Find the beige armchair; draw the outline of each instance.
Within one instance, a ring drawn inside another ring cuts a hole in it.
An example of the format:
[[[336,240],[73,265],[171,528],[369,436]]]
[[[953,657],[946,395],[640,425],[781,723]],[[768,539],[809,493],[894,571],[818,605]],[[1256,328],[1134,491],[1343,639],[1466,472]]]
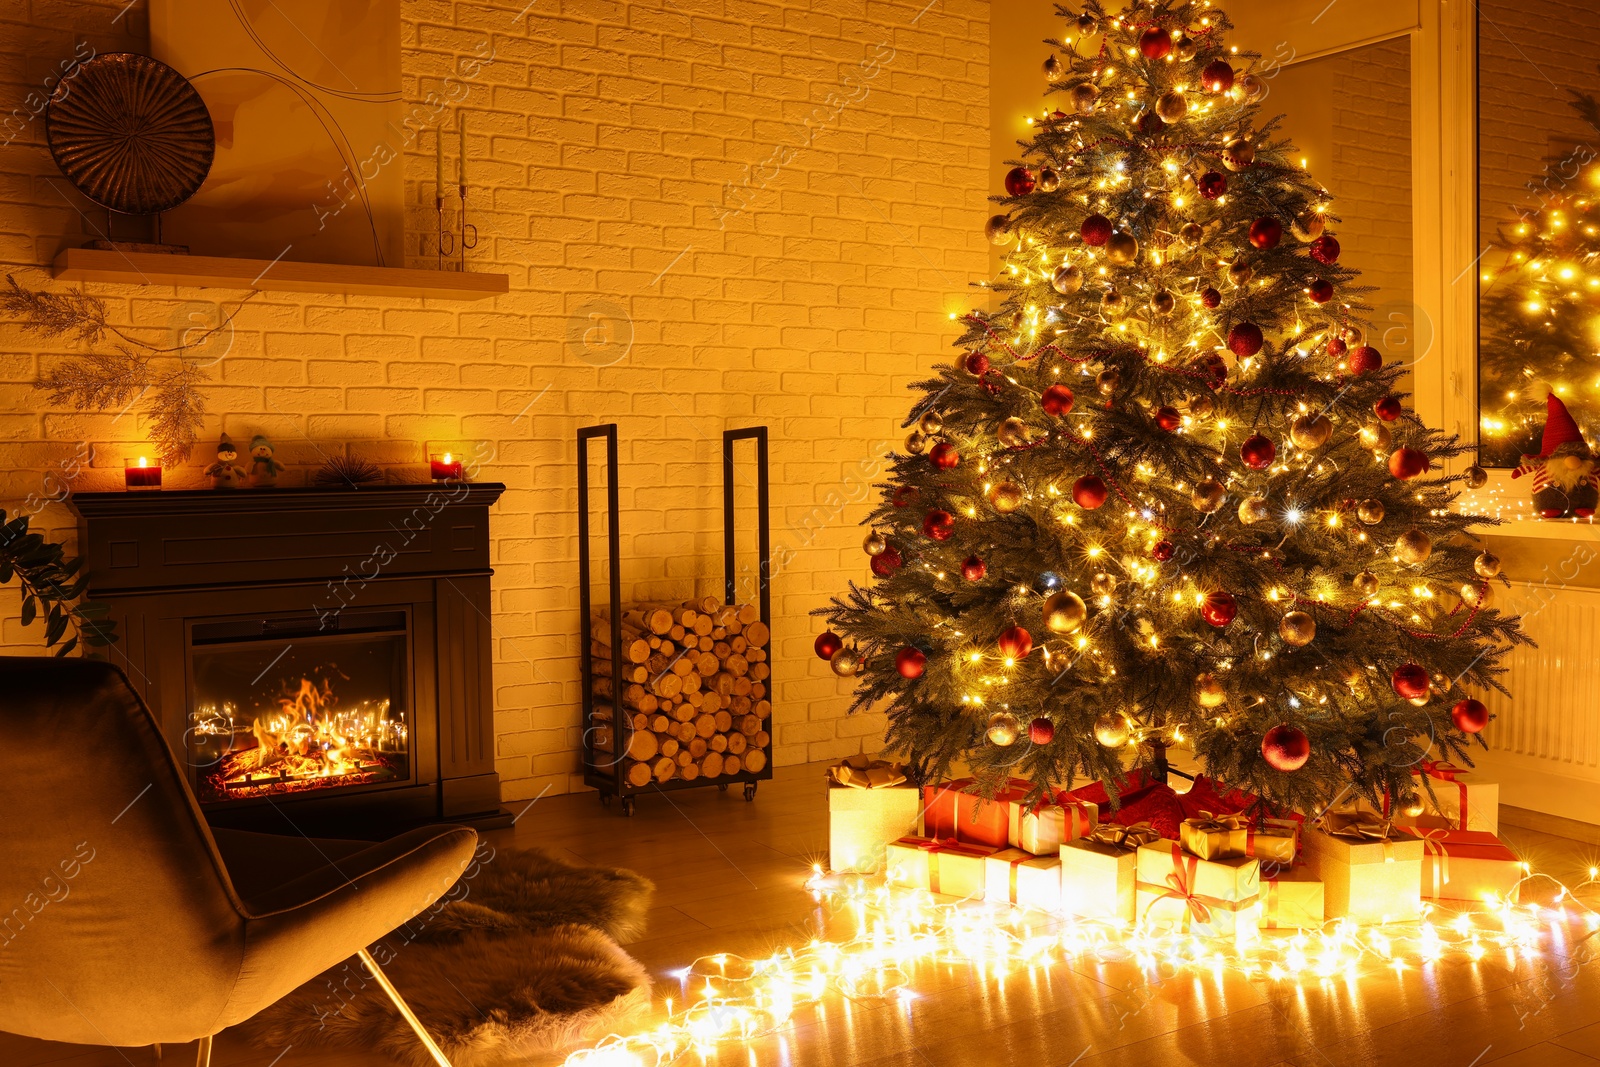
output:
[[[141,699],[116,667],[83,660],[0,658],[0,1030],[56,1041],[122,1046],[200,1041],[200,1067],[208,1064],[212,1035],[253,1015],[339,961],[357,954],[442,1067],[448,1063],[365,948],[442,897],[469,864],[477,839],[470,828],[442,826],[414,830],[376,845],[209,831],[181,770]]]

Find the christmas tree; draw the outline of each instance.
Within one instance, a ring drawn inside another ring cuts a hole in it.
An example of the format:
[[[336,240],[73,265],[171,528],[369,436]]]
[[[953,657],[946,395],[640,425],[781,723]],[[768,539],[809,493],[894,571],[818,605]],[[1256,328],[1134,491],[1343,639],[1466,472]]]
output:
[[[1132,767],[1164,772],[1168,746],[1187,746],[1206,773],[1282,806],[1309,811],[1353,788],[1374,802],[1416,803],[1414,769],[1423,759],[1460,758],[1489,715],[1468,688],[1496,686],[1504,651],[1526,637],[1489,603],[1499,561],[1468,544],[1467,527],[1487,520],[1450,511],[1455,481],[1442,467],[1466,447],[1421,424],[1393,390],[1402,369],[1363,341],[1361,289],[1341,257],[1328,193],[1291,161],[1293,150],[1257,113],[1264,87],[1246,55],[1224,45],[1227,18],[1207,4],[1156,0],[1114,16],[1092,0],[1069,23],[1045,67],[1050,111],[1008,175],[988,234],[1007,248],[998,311],[968,315],[959,358],[922,383],[864,546],[877,579],[818,610],[831,627],[816,643],[839,675],[858,678],[853,706],[886,709],[889,745],[927,779],[967,767],[988,788],[1011,776],[1031,779],[1038,795],[1084,776],[1115,784]]]
[[[1529,183],[1534,199],[1519,210],[1516,219],[1501,226],[1480,272],[1480,313],[1483,329],[1480,357],[1480,457],[1494,466],[1516,466],[1524,455],[1538,453],[1548,394],[1554,393],[1567,405],[1589,439],[1594,440],[1600,408],[1600,163],[1593,162],[1593,150],[1584,145],[1561,158],[1549,160],[1540,181]],[[1590,126],[1600,133],[1600,106],[1594,98],[1574,93],[1574,108]]]

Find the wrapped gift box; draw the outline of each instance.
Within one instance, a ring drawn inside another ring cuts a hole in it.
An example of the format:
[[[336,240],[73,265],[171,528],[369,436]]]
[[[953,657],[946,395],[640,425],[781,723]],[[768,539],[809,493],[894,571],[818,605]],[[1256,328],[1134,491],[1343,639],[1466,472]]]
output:
[[[1324,884],[1306,864],[1284,866],[1263,862],[1260,884],[1262,906],[1261,927],[1265,929],[1320,929],[1326,919]]]
[[[1063,843],[1087,836],[1098,824],[1098,806],[1092,803],[1065,799],[1059,804],[1047,804],[1031,811],[1016,801],[1008,803],[1008,844],[1038,856],[1057,855]]]
[[[1347,817],[1325,819],[1324,828],[1307,828],[1303,835],[1304,855],[1311,873],[1323,881],[1326,918],[1346,918],[1362,924],[1390,921],[1414,921],[1420,916],[1423,842],[1394,829],[1385,837],[1382,818],[1364,811]]]
[[[1449,828],[1498,834],[1498,783],[1487,779],[1480,773],[1445,762],[1429,762],[1412,772],[1419,777],[1418,794],[1428,810],[1423,816],[1412,818],[1399,817],[1395,820],[1398,825],[1421,826],[1428,828]],[[1434,798],[1428,796],[1427,787],[1432,787]]]
[[[1060,864],[1062,909],[1065,914],[1086,918],[1132,923],[1136,917],[1137,848],[1140,844],[1160,839],[1149,827],[1124,827],[1117,824],[1101,824],[1089,837],[1063,843],[1059,857]]]
[[[987,846],[998,850],[1009,847],[1009,815],[1011,802],[1021,800],[1031,788],[1030,783],[1015,780],[999,791],[992,801],[964,790],[973,784],[973,779],[962,779],[941,785],[924,787],[923,823],[925,836]]]
[[[1268,818],[1253,821],[1240,814],[1214,815],[1207,813],[1201,817],[1185,819],[1179,829],[1179,840],[1186,851],[1203,859],[1253,858],[1285,865],[1293,863],[1298,853],[1299,823],[1292,820]]]
[[[989,846],[976,845],[945,839],[905,837],[886,846],[886,863],[888,879],[891,883],[925,889],[933,893],[962,898],[983,898],[986,890],[986,860],[1000,849]]]
[[[985,900],[1006,902],[1055,914],[1060,912],[1062,888],[1061,862],[1059,856],[1037,856],[1018,847],[991,854],[985,861],[986,884]]]
[[[1421,870],[1420,895],[1425,898],[1450,903],[1484,903],[1487,897],[1506,898],[1525,875],[1522,863],[1513,852],[1490,833],[1467,830],[1405,828],[1407,832],[1419,838],[1424,848]]]
[[[1211,936],[1254,937],[1259,929],[1260,905],[1260,864],[1257,859],[1240,856],[1207,861],[1184,851],[1177,842],[1165,841],[1140,846],[1137,853],[1136,910],[1141,924]]]
[[[886,860],[886,848],[889,843],[917,832],[922,800],[921,790],[911,786],[896,786],[876,788],[852,788],[832,782],[828,790],[829,810],[829,853],[831,869],[837,872],[873,874],[883,871]]]

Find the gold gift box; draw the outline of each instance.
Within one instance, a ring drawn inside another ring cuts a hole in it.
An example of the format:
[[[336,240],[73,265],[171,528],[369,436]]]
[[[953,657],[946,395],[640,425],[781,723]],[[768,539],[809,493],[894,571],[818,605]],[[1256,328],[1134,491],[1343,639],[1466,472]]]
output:
[[[1260,862],[1252,857],[1229,857],[1210,861],[1184,852],[1177,842],[1164,841],[1141,846],[1137,853],[1136,905],[1139,923],[1209,936],[1255,937],[1259,929],[1260,905]]]
[[[1414,771],[1418,796],[1427,811],[1421,816],[1413,817],[1396,816],[1396,825],[1430,828],[1447,828],[1498,834],[1499,784],[1480,773],[1446,763],[1426,763],[1421,770]],[[1464,806],[1468,815],[1464,824],[1461,817]],[[1426,793],[1429,786],[1433,791],[1433,799]]]
[[[1059,856],[1038,856],[1019,848],[996,852],[985,860],[986,885],[985,900],[1006,902],[1055,914],[1060,912],[1062,891],[1061,861]]]
[[[887,844],[918,831],[922,792],[912,785],[880,788],[853,788],[831,783],[828,791],[829,813],[829,860],[832,871],[875,875],[885,869]]]
[[[1082,839],[1063,843],[1059,856],[1060,865],[1062,910],[1067,915],[1120,922],[1132,923],[1136,916],[1137,850],[1121,848],[1095,839]]]
[[[1008,841],[1010,845],[1038,856],[1058,854],[1063,843],[1087,836],[1098,826],[1098,809],[1095,804],[1083,802],[1070,802],[1060,805],[1044,805],[1032,811],[1026,809],[1020,802],[1012,801],[1008,804]]]
[[[925,889],[932,893],[961,898],[983,899],[986,891],[986,860],[1000,850],[987,846],[923,838],[905,837],[886,846],[886,864],[889,883]]]
[[[1303,836],[1305,858],[1312,873],[1323,881],[1326,917],[1345,918],[1360,924],[1417,920],[1420,916],[1423,845],[1420,840],[1401,834],[1385,839],[1336,835],[1308,827]]]
[[[1292,820],[1264,819],[1255,827],[1242,815],[1208,816],[1187,819],[1180,825],[1180,842],[1185,850],[1203,859],[1212,860],[1242,857],[1287,864],[1295,861],[1299,844],[1299,824]]]
[[[1263,867],[1260,892],[1262,904],[1261,928],[1266,929],[1321,929],[1326,919],[1324,883],[1305,865],[1290,867]]]

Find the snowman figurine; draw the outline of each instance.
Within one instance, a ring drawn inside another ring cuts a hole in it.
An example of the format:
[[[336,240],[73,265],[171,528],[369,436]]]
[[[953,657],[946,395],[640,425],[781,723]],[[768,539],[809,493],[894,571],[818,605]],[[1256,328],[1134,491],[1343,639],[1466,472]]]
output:
[[[1533,506],[1543,518],[1591,517],[1600,503],[1600,477],[1596,471],[1596,459],[1564,404],[1552,392],[1547,399],[1547,421],[1543,432],[1540,455],[1523,455],[1522,463],[1512,474],[1512,478],[1533,475]]]
[[[210,480],[210,487],[214,489],[237,489],[245,482],[246,472],[235,462],[238,455],[237,450],[228,435],[223,434],[216,449],[217,460],[205,469],[204,473]]]
[[[250,447],[251,466],[249,476],[249,484],[254,487],[275,487],[279,473],[286,468],[274,458],[274,447],[264,435],[257,434],[252,439]]]

